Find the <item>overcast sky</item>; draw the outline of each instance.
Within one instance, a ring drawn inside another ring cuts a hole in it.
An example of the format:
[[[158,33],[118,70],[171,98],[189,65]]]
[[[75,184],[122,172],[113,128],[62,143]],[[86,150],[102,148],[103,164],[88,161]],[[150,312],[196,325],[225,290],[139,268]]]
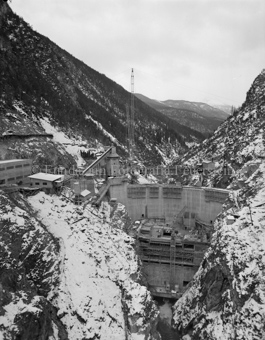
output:
[[[157,100],[180,99],[195,101],[208,101],[238,106],[242,104],[253,81],[265,66],[265,0],[259,0],[65,0],[12,0],[11,6],[14,11],[32,25],[34,29],[47,37],[94,69],[112,79],[130,91],[130,82],[131,68],[134,68],[135,78],[135,91]]]

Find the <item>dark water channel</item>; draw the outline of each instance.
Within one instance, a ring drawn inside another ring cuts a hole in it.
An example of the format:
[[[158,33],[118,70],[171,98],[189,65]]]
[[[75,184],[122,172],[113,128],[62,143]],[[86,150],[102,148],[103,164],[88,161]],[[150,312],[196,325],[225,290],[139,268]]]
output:
[[[154,298],[158,306],[160,313],[159,322],[158,320],[157,329],[162,339],[163,340],[178,340],[181,338],[180,337],[177,331],[173,329],[171,325],[173,313],[172,312],[172,307],[176,301],[177,300],[158,298]]]

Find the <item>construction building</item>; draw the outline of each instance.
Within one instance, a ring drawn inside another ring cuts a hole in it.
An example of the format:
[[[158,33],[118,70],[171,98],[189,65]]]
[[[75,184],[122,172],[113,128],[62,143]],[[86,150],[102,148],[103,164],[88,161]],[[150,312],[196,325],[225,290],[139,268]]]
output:
[[[0,185],[20,184],[24,184],[29,182],[28,177],[31,173],[32,169],[32,160],[30,159],[13,159],[11,160],[0,160]]]
[[[30,186],[36,188],[44,189],[46,193],[52,193],[57,191],[60,186],[62,186],[64,176],[62,175],[57,175],[45,173],[39,173],[29,176],[28,176],[30,180]]]
[[[179,220],[177,225],[173,226],[168,224],[164,219],[145,219],[141,221],[138,236],[138,251],[143,264],[142,269],[143,274],[147,282],[149,289],[154,296],[158,296],[170,298],[176,298],[180,297],[195,274],[202,260],[203,256],[209,245],[209,239],[210,235],[200,228],[191,230],[186,228]]]
[[[99,157],[82,172],[82,175],[86,175],[90,173],[99,176],[112,177],[116,177],[120,175],[120,167],[119,156],[116,152],[116,147],[112,146],[111,146]]]

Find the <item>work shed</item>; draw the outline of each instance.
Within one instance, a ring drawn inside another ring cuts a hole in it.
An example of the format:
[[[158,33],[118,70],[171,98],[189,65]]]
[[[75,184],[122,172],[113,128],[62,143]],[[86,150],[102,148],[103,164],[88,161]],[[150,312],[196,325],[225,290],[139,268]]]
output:
[[[50,192],[54,190],[55,190],[62,185],[63,180],[64,176],[62,175],[57,175],[45,173],[38,173],[27,177],[31,178],[30,179],[30,186],[37,188],[43,188]]]
[[[75,199],[74,200],[75,204],[80,205],[85,202],[92,196],[90,191],[86,189],[84,190],[79,194],[75,195]]]

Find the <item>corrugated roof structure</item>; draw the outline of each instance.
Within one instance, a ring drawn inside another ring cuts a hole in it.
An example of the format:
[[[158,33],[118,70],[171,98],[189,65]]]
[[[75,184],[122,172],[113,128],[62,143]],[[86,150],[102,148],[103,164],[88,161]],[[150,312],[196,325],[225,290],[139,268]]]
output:
[[[39,173],[29,176],[28,177],[32,179],[36,179],[41,180],[48,181],[52,182],[57,180],[62,179],[63,175],[59,175],[44,173]]]

